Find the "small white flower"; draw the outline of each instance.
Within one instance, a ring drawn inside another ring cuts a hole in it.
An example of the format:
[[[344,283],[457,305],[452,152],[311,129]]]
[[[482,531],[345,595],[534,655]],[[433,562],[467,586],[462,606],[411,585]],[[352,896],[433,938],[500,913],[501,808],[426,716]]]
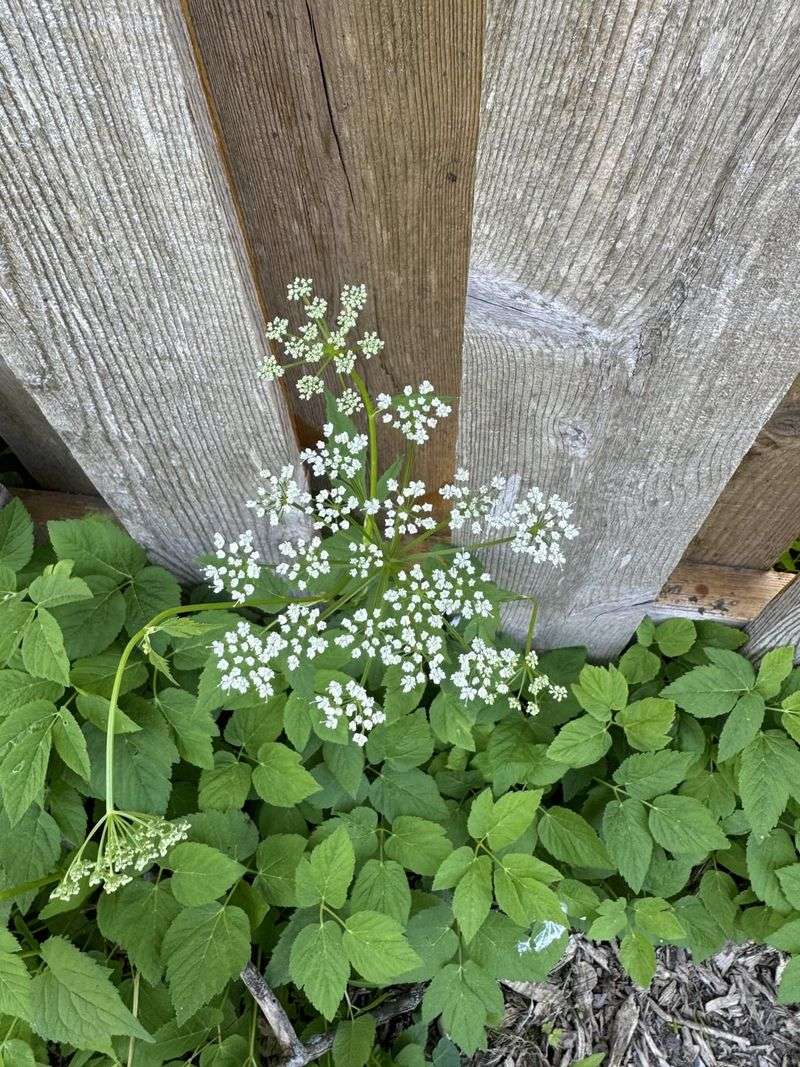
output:
[[[329,552],[321,548],[321,539],[316,535],[309,541],[299,539],[294,542],[287,541],[279,544],[278,551],[290,561],[280,563],[275,567],[276,573],[297,586],[301,590],[308,588],[308,581],[330,572]]]
[[[306,513],[312,518],[313,525],[317,529],[327,528],[332,532],[349,529],[350,523],[349,517],[359,508],[359,502],[356,496],[345,486],[335,486],[330,489],[322,489],[312,498],[306,509]]]
[[[270,663],[287,647],[287,643],[281,634],[271,631],[263,637],[253,632],[249,622],[241,620],[235,629],[226,633],[221,639],[213,642],[210,648],[217,659],[217,667],[221,674],[220,686],[223,691],[246,694],[252,687],[263,701],[273,695],[275,672]]]
[[[335,354],[333,362],[336,370],[342,374],[350,374],[354,369],[356,362],[356,354],[350,350],[341,350]]]
[[[296,277],[293,281],[287,285],[287,293],[288,299],[294,301],[303,300],[311,297],[312,291],[312,279]]]
[[[424,530],[432,530],[438,525],[432,515],[432,504],[428,502],[416,503],[425,495],[426,487],[422,481],[411,481],[407,487],[401,489],[397,481],[391,478],[387,483],[388,492],[396,495],[387,497],[383,506],[384,512],[384,531],[386,538],[390,539],[395,536],[414,535]]]
[[[477,535],[496,526],[498,514],[503,517],[507,515],[506,511],[497,507],[507,492],[508,482],[503,476],[496,476],[489,486],[483,485],[476,489],[469,488],[466,483],[469,475],[467,470],[460,468],[455,475],[454,482],[441,488],[440,493],[443,498],[451,502],[450,527],[453,531],[465,528],[471,533]]]
[[[312,396],[322,394],[324,390],[324,384],[321,378],[315,375],[304,375],[298,381],[296,386],[299,396],[304,400],[309,400]]]
[[[276,318],[267,323],[265,332],[268,339],[278,341],[282,340],[287,333],[289,324],[287,318]]]
[[[327,310],[327,301],[319,297],[314,297],[305,307],[306,316],[311,320],[320,320],[324,318]]]
[[[297,671],[305,661],[312,660],[328,648],[328,640],[322,636],[328,624],[320,618],[320,610],[316,608],[310,609],[306,605],[292,604],[276,618],[277,629],[290,651],[287,661],[289,671]]]
[[[272,353],[268,353],[259,368],[258,375],[262,380],[269,381],[274,381],[284,376],[285,372],[283,368]]]
[[[348,572],[351,577],[363,579],[367,578],[371,570],[381,568],[384,563],[384,556],[381,548],[370,542],[363,541],[359,543],[351,542],[349,548]]]
[[[271,526],[278,525],[286,511],[291,508],[303,509],[310,503],[311,496],[297,485],[292,466],[288,465],[282,468],[279,475],[275,475],[268,471],[261,471],[259,476],[263,483],[256,488],[255,499],[247,501],[247,507],[255,511],[256,515],[261,518],[268,516]]]
[[[556,567],[565,562],[562,546],[563,541],[575,538],[579,531],[568,521],[572,513],[572,507],[554,493],[546,501],[541,489],[533,487],[513,507],[508,518],[508,525],[514,527],[514,536],[510,545],[511,551],[528,555],[536,562],[549,562]]]
[[[516,651],[510,648],[499,649],[487,644],[482,638],[474,637],[468,651],[460,655],[458,669],[452,676],[451,680],[458,687],[461,699],[465,701],[479,700],[487,704],[492,704],[501,696],[507,696],[510,692],[512,680],[519,675],[522,665],[522,659]]]
[[[210,582],[214,592],[228,591],[237,602],[242,602],[255,592],[254,582],[261,576],[261,566],[258,561],[260,556],[253,546],[253,533],[248,529],[236,540],[227,543],[221,533],[216,533],[214,538],[216,562],[206,564],[203,570],[204,577]]]
[[[360,397],[354,389],[345,389],[336,401],[336,406],[338,411],[342,414],[349,417],[361,409],[363,405]]]
[[[383,413],[382,417],[384,422],[393,426],[408,440],[418,444],[423,444],[429,440],[429,430],[435,428],[439,420],[451,414],[452,408],[435,395],[432,384],[425,380],[416,391],[409,385],[405,386],[401,396],[393,398],[385,394],[378,394],[376,408]]]
[[[357,343],[359,348],[364,356],[367,360],[376,355],[384,348],[384,341],[379,338],[375,332],[367,332]]]
[[[375,726],[385,721],[385,714],[361,685],[352,679],[344,685],[334,680],[329,683],[324,693],[315,697],[315,703],[324,716],[324,725],[335,730],[343,716],[347,721],[349,730],[352,734],[354,742],[361,747],[366,744],[368,732]]]
[[[364,434],[351,435],[344,431],[334,434],[332,424],[326,423],[323,427],[324,441],[318,441],[315,450],[307,449],[300,454],[301,460],[308,463],[317,477],[327,477],[331,480],[353,478],[362,467],[364,454],[368,444],[368,437]]]

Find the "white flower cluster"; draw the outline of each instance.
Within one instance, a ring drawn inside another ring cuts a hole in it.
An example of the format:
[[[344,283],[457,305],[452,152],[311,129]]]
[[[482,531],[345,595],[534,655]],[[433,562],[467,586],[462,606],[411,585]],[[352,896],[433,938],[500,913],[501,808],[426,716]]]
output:
[[[336,486],[331,489],[321,489],[315,496],[305,512],[312,517],[312,522],[315,529],[328,529],[331,533],[348,529],[350,525],[350,517],[359,507],[359,502],[356,496],[345,486]]]
[[[425,482],[413,481],[401,489],[396,479],[389,479],[386,486],[388,493],[395,494],[392,498],[388,495],[383,506],[384,514],[384,534],[389,540],[395,536],[415,535],[421,531],[434,529],[438,525],[432,515],[432,504],[428,502],[416,503],[420,498],[424,497],[426,490]]]
[[[436,593],[437,610],[444,615],[470,619],[476,617],[489,618],[493,611],[493,606],[487,595],[491,585],[491,577],[488,572],[478,572],[468,552],[457,552],[448,570],[437,568],[431,574],[431,584]]]
[[[329,330],[324,321],[328,308],[327,301],[314,295],[312,279],[298,277],[286,287],[289,300],[302,303],[307,320],[294,334],[289,332],[289,321],[285,318],[275,318],[267,324],[266,335],[269,340],[283,345],[283,354],[291,366],[317,366],[317,372],[302,374],[297,383],[298,392],[302,399],[308,399],[323,392],[324,384],[320,373],[331,360],[338,373],[349,374],[354,368],[358,352],[348,348],[348,335],[356,326],[359,313],[366,304],[367,292],[364,285],[345,285],[340,293],[340,308],[334,329]],[[269,353],[260,367],[259,376],[270,382],[284,376],[286,368],[273,353]],[[378,353],[383,347],[383,343],[374,332],[367,332],[355,345],[366,360]],[[351,415],[358,408],[352,396],[348,395],[340,409]]]
[[[292,466],[286,465],[281,470],[279,475],[275,475],[265,469],[258,474],[263,483],[256,488],[255,499],[247,500],[247,507],[253,510],[259,518],[268,517],[271,527],[279,524],[287,510],[294,508],[305,511],[311,501],[311,496],[297,484]]]
[[[273,695],[275,672],[269,664],[287,646],[280,634],[273,631],[262,637],[252,631],[251,624],[245,620],[240,620],[235,629],[225,634],[221,640],[214,641],[210,647],[217,658],[217,668],[221,672],[220,687],[224,692],[247,693],[251,688],[255,689],[261,699],[265,700]]]
[[[214,536],[216,563],[207,563],[203,569],[203,575],[210,583],[214,592],[218,593],[227,590],[235,601],[241,603],[254,593],[255,589],[254,583],[261,575],[260,555],[253,547],[253,532],[247,529],[237,540],[227,543],[222,534],[218,533]]]
[[[305,449],[299,457],[310,466],[316,477],[327,477],[331,480],[353,478],[362,467],[364,454],[368,444],[368,437],[362,433],[352,435],[345,431],[334,434],[334,427],[330,422],[323,425],[323,441],[318,441],[314,449]]]
[[[421,567],[417,564],[398,574],[393,587],[384,593],[384,602],[389,608],[381,626],[385,633],[385,640],[381,648],[382,662],[387,666],[399,666],[401,673],[401,688],[403,692],[409,692],[429,679],[437,684],[445,678],[444,662],[446,645],[442,630],[444,619],[440,610],[441,590],[437,590],[425,576]]]
[[[376,609],[371,612],[364,608],[359,608],[353,614],[352,618],[344,617],[341,622],[342,634],[335,639],[335,644],[342,648],[352,648],[352,658],[359,659],[363,657],[368,659],[378,655],[384,646],[384,639],[380,629],[382,615],[380,609]]]
[[[361,398],[354,389],[348,388],[343,391],[336,400],[336,405],[338,412],[348,417],[362,409],[363,405]]]
[[[500,696],[509,695],[511,681],[521,672],[521,656],[512,648],[495,648],[478,637],[474,637],[468,651],[460,655],[458,669],[452,676],[452,681],[459,688],[461,700],[467,701],[480,700],[487,704],[493,704]]]
[[[450,525],[452,530],[466,529],[475,536],[490,531],[502,531],[509,534],[511,552],[528,554],[536,563],[547,562],[560,567],[565,561],[562,544],[578,535],[578,529],[570,522],[572,507],[555,493],[546,498],[538,487],[531,487],[521,499],[507,500],[514,489],[513,481],[502,476],[495,477],[489,486],[483,485],[476,489],[468,488],[469,472],[459,468],[452,484],[445,485],[440,491],[444,499],[451,502]]]
[[[93,829],[92,834],[102,825],[103,830],[96,860],[83,859],[86,841],[52,894],[51,899],[68,901],[80,892],[83,881],[87,879],[90,886],[102,885],[105,891],[111,893],[129,882],[153,862],[166,854],[171,847],[188,836],[190,824],[182,820],[172,823],[159,816],[112,811]]]
[[[356,744],[362,746],[366,744],[368,732],[375,726],[385,721],[385,715],[365,689],[354,680],[349,681],[344,685],[333,679],[328,685],[324,693],[315,697],[316,705],[324,716],[324,725],[335,730],[343,716],[347,721],[348,727]]]
[[[408,440],[421,445],[429,440],[429,430],[435,428],[439,421],[451,414],[452,408],[435,395],[433,384],[426,380],[415,391],[410,385],[404,386],[403,395],[393,398],[387,394],[379,394],[376,401],[377,410],[381,412],[384,423],[390,424]]]
[[[309,609],[306,605],[290,604],[286,611],[277,617],[276,625],[283,641],[283,645],[290,650],[287,660],[287,666],[290,671],[297,671],[305,660],[311,660],[325,651],[329,642],[322,635],[327,628],[327,623],[320,618],[319,608]]]
[[[355,578],[366,579],[372,570],[381,568],[384,563],[384,554],[380,547],[370,542],[364,541],[359,543],[351,542],[349,546],[350,555],[348,563],[348,573]]]
[[[308,588],[308,581],[330,572],[330,564],[328,550],[322,549],[320,537],[315,536],[309,542],[303,539],[282,542],[278,547],[279,552],[288,558],[288,562],[280,562],[275,569],[276,573],[297,586],[301,590]]]

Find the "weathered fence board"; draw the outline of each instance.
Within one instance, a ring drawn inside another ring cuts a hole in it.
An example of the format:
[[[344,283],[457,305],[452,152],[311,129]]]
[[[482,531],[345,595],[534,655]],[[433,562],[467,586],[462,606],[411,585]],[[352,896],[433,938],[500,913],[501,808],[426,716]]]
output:
[[[213,139],[185,41],[169,34],[158,0],[143,0],[135,5],[113,0],[1,0],[3,92],[0,98],[2,204],[0,230],[6,261],[0,310],[0,336],[8,365],[128,529],[183,575],[223,520],[234,529],[247,522],[243,505],[260,464],[291,461],[296,452],[282,400],[274,390],[255,387],[255,371],[264,352],[234,221],[214,153]]]
[[[402,385],[428,377],[442,394],[458,394],[480,86],[483,0],[408,0],[404,3],[366,4],[351,0],[182,0],[221,130],[262,293],[272,313],[285,314],[285,282],[297,274],[315,278],[321,295],[335,297],[344,282],[366,282],[372,297],[363,321],[386,341],[385,353],[366,367],[372,390],[397,391]],[[455,417],[439,429],[433,443],[420,455],[420,473],[434,487],[451,477],[457,427]],[[292,400],[300,436],[318,433],[319,407]]]
[[[764,426],[685,553],[685,559],[766,570],[771,567],[786,549],[800,534],[800,378],[798,378]]]
[[[481,480],[502,469],[577,499],[581,539],[570,546],[570,566],[561,573],[529,570],[524,557],[498,557],[494,566],[504,583],[544,595],[541,641],[549,645],[588,640],[595,655],[616,651],[658,592],[755,436],[798,372],[796,295],[800,261],[800,207],[798,202],[800,10],[791,0],[713,5],[698,2],[626,4],[611,13],[600,1],[564,6],[547,0],[519,0],[489,5],[461,410],[460,458]]]
[[[773,570],[763,571],[687,561],[682,561],[671,574],[653,606],[647,608],[647,614],[655,618],[680,616],[697,619],[711,619],[739,626],[756,619],[774,598],[781,595],[793,582],[795,575]]]
[[[768,650],[782,645],[793,644],[796,648],[795,662],[800,662],[800,580],[794,580],[783,593],[770,602],[763,612],[747,626],[751,638],[744,651],[754,657],[760,656]]]

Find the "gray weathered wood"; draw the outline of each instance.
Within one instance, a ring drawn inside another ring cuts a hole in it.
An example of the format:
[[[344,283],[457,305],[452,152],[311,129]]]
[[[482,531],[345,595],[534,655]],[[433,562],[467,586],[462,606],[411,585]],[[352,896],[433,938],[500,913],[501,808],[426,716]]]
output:
[[[798,187],[800,155],[800,7],[791,0],[737,0],[721,5],[689,0],[608,5],[599,1],[564,5],[551,0],[494,0],[489,6],[461,408],[460,459],[480,481],[502,470],[576,500],[580,540],[571,544],[567,570],[529,569],[525,558],[497,554],[491,563],[504,584],[542,594],[541,644],[587,642],[596,656],[616,651],[652,601],[756,435],[800,369],[797,345],[800,218]]]
[[[102,495],[133,534],[144,541],[156,557],[187,575],[196,554],[208,548],[215,529],[237,532],[252,519],[243,506],[260,466],[290,462],[296,453],[284,405],[276,390],[256,385],[256,369],[264,353],[257,308],[195,70],[180,25],[169,26],[157,0],[0,0],[2,91],[0,95],[0,235],[6,263],[0,307],[0,336],[6,361]]]
[[[759,657],[771,649],[783,645],[793,644],[796,649],[795,662],[800,662],[800,580],[796,579],[785,591],[769,603],[762,613],[747,626],[751,641],[745,646],[744,652],[754,658]]]
[[[264,299],[272,314],[286,314],[285,283],[296,275],[313,277],[321,295],[335,300],[343,283],[365,282],[371,295],[362,322],[387,342],[383,354],[364,366],[371,391],[397,392],[403,385],[429,379],[441,394],[456,395],[459,390],[482,56],[483,0],[408,0],[381,3],[341,0],[181,0],[213,103]],[[419,456],[418,472],[434,488],[452,477],[457,426],[455,417],[445,421]],[[322,406],[297,399],[291,386],[289,398],[300,436],[316,441]],[[396,433],[386,433],[387,463],[400,448]]]

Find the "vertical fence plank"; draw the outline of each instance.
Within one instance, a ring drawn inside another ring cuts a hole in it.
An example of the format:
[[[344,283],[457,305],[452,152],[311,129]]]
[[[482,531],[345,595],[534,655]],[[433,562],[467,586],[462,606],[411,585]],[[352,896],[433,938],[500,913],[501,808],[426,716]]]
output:
[[[562,573],[529,570],[523,557],[497,556],[493,566],[504,584],[542,594],[541,644],[588,642],[594,655],[611,654],[623,642],[672,569],[762,425],[797,373],[798,206],[800,10],[791,0],[732,2],[722,9],[693,0],[681,4],[623,3],[612,12],[600,1],[564,6],[554,0],[489,3],[461,408],[460,459],[482,480],[503,469],[577,500],[581,539],[571,544],[569,567]]]
[[[800,580],[795,579],[784,592],[769,603],[762,613],[746,627],[750,635],[750,640],[743,650],[753,658],[759,657],[771,649],[783,645],[794,645],[796,650],[795,662],[800,662]]]
[[[217,116],[264,298],[272,313],[285,314],[285,282],[296,275],[314,277],[322,296],[335,297],[343,283],[364,281],[372,294],[364,322],[387,341],[383,356],[366,366],[371,389],[391,392],[428,377],[440,393],[458,394],[480,88],[483,0],[409,0],[403,3],[367,4],[347,0],[181,0]],[[421,456],[422,475],[435,487],[452,473],[457,426],[455,417],[444,424]],[[319,423],[319,409],[292,399],[301,434],[304,422]]]
[[[135,6],[115,0],[0,0],[3,30],[0,46],[4,90],[0,100],[2,202],[0,232],[7,266],[0,308],[0,332],[8,365],[128,529],[147,544],[156,556],[187,575],[197,553],[207,548],[220,523],[235,528],[247,522],[244,503],[260,465],[290,461],[296,453],[286,412],[276,391],[255,387],[255,371],[264,354],[251,286],[241,267],[242,256],[215,154],[213,140],[184,41],[170,34],[158,0],[141,0]]]
[[[765,570],[771,568],[786,549],[800,534],[800,378],[797,378],[759,434],[754,444],[723,491],[697,534],[687,548],[685,559]]]

